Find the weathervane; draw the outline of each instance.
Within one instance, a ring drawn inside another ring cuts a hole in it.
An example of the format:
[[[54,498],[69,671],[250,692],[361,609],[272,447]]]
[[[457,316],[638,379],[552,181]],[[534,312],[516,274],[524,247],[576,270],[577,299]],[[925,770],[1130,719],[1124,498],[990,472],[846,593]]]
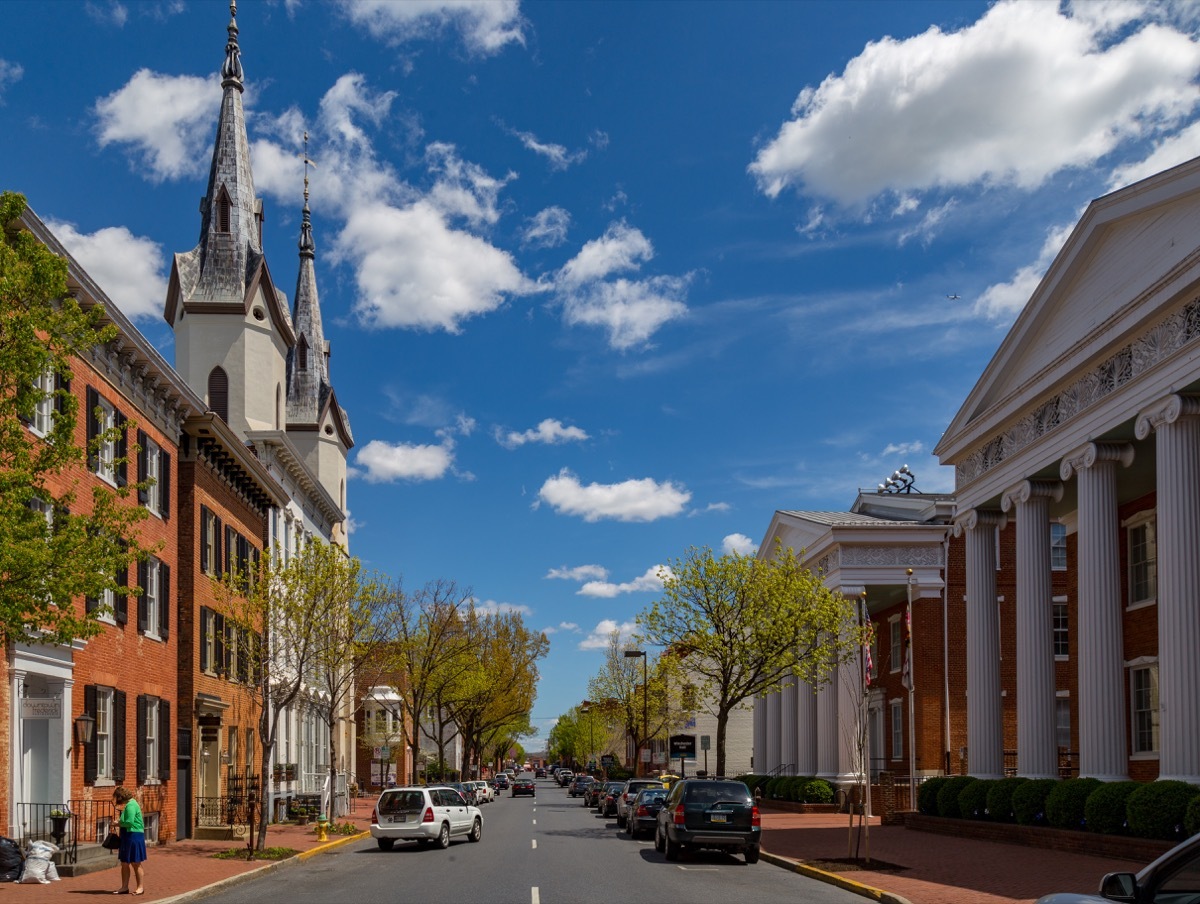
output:
[[[905,463],[881,484],[877,488],[877,494],[899,494],[920,493],[921,491],[914,486],[915,476]]]
[[[315,168],[316,164],[310,159],[307,152],[308,144],[308,134],[306,129],[303,136],[304,148],[302,155],[304,170],[304,204],[302,210],[301,236],[299,244],[301,255],[312,258],[315,250],[315,244],[313,238],[309,205],[309,166]]]

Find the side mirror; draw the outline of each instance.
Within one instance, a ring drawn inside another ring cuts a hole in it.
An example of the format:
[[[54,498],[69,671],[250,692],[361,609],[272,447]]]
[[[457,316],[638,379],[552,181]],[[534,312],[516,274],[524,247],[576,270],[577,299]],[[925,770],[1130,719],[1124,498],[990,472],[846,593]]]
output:
[[[1100,895],[1106,899],[1131,904],[1136,904],[1137,898],[1137,889],[1136,878],[1133,873],[1119,872],[1105,875],[1100,885]]]

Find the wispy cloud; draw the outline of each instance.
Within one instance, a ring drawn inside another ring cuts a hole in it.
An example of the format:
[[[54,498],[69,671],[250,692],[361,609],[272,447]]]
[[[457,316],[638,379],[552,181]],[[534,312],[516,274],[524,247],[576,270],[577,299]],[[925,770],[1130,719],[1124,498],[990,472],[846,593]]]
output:
[[[637,592],[655,592],[662,589],[664,577],[671,572],[665,565],[653,565],[644,574],[628,582],[614,583],[602,580],[592,580],[587,582],[577,591],[577,595],[602,598],[612,598],[620,595]]]
[[[608,570],[600,565],[589,564],[580,566],[553,568],[545,575],[545,579],[557,579],[575,581],[584,581],[597,579],[602,580],[608,577]]]
[[[450,28],[458,32],[468,50],[482,56],[495,54],[511,43],[524,45],[524,22],[520,14],[518,0],[422,0],[418,2],[394,2],[390,0],[342,0],[342,8],[352,22],[364,28],[375,38],[394,45],[433,38]]]
[[[600,650],[607,649],[615,632],[619,644],[623,644],[632,639],[637,627],[635,622],[629,621],[619,623],[612,619],[605,619],[600,621],[586,638],[581,641],[577,647],[581,650]]]
[[[23,76],[24,71],[22,65],[0,58],[0,105],[4,105],[4,92],[12,85],[19,81]]]
[[[588,440],[589,436],[583,429],[573,426],[566,426],[556,419],[544,419],[534,428],[522,432],[508,431],[496,428],[495,437],[498,443],[508,449],[514,449],[529,443],[556,445],[571,442],[580,442]]]

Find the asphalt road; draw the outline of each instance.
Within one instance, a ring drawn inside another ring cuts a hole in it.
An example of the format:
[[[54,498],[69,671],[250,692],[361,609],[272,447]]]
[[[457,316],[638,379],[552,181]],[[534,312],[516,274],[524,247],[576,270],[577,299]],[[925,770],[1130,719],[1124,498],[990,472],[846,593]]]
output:
[[[718,852],[699,852],[670,864],[654,848],[652,840],[634,841],[616,828],[615,818],[602,819],[550,780],[539,780],[536,798],[503,796],[481,808],[485,819],[482,842],[475,844],[457,838],[446,851],[399,842],[392,851],[384,852],[370,839],[323,854],[204,899],[217,904],[252,902],[286,902],[290,904],[328,904],[334,902],[416,902],[432,904],[628,904],[632,902],[668,902],[672,904],[738,904],[743,901],[827,904],[862,904],[864,898],[762,862],[754,865]]]

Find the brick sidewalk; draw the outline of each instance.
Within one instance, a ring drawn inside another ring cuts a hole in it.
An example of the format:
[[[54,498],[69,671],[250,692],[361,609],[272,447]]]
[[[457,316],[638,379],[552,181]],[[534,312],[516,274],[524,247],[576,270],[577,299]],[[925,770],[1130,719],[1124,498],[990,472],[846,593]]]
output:
[[[275,868],[276,861],[221,860],[211,854],[236,847],[245,848],[245,842],[185,840],[149,848],[144,880],[145,895],[132,900],[148,902],[175,898],[214,883],[258,869]],[[113,868],[45,884],[4,884],[0,902],[27,902],[31,904],[64,904],[81,901],[81,896],[105,896],[120,886],[120,866],[113,854]],[[328,835],[329,841],[323,845],[316,840],[315,826],[273,825],[268,828],[267,846],[293,848],[306,857],[324,849],[344,843],[356,836]],[[355,812],[338,822],[352,822],[360,832],[368,831],[373,799],[356,800]],[[124,895],[113,900],[130,901]]]
[[[913,904],[1030,904],[1043,894],[1059,891],[1095,893],[1104,873],[1121,870],[1136,871],[1146,864],[1024,846],[939,835],[894,826],[882,827],[875,818],[869,830],[869,850],[872,858],[906,868],[898,872],[864,871],[840,873],[844,878],[901,896]],[[848,815],[778,813],[767,811],[762,814],[764,851],[800,862],[848,857]]]

